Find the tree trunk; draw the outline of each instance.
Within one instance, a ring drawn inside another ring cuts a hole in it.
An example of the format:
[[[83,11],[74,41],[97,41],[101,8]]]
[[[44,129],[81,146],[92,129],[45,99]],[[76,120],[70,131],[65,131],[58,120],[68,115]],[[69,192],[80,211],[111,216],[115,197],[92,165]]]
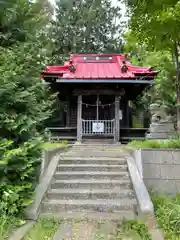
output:
[[[177,131],[180,132],[180,87],[178,83],[177,92]]]
[[[176,88],[177,104],[177,131],[180,132],[180,67],[179,58],[178,47],[177,42],[175,42],[174,47],[174,56],[176,71]]]

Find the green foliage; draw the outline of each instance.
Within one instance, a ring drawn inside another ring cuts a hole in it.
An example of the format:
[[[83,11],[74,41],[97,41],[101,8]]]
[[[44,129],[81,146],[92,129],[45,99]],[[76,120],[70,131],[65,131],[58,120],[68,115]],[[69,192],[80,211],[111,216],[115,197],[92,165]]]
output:
[[[132,236],[134,240],[152,240],[151,235],[148,231],[148,229],[145,224],[139,221],[135,220],[128,220],[130,221],[125,221],[120,224],[118,228],[116,239],[117,240],[125,239],[129,237],[131,240]]]
[[[17,214],[32,201],[33,193],[38,180],[41,152],[41,146],[43,138],[44,122],[50,115],[52,111],[51,108],[54,97],[49,93],[49,86],[42,81],[39,77],[40,70],[47,61],[49,52],[47,48],[48,43],[45,37],[48,33],[47,26],[48,13],[44,9],[41,1],[37,1],[34,5],[25,0],[12,0],[7,4],[0,1],[0,49],[1,53],[0,60],[0,149],[0,214],[11,215]]]
[[[45,25],[47,20],[47,18],[49,15],[45,8],[45,3],[46,1],[39,0],[35,1],[36,2],[32,4],[27,0],[10,0],[6,1],[0,1],[0,45],[4,47],[11,47],[18,42],[25,42],[30,38],[34,37],[38,32],[39,30],[42,31],[42,24],[44,24],[43,28],[45,29]]]
[[[38,180],[38,172],[39,174],[38,168],[40,161],[41,152],[40,149],[40,142],[37,138],[36,140],[26,142],[17,148],[13,148],[13,142],[2,140],[0,142],[0,176],[1,183],[0,188],[0,194],[1,198],[0,211],[1,213],[10,215],[18,213],[32,201],[33,191],[35,187]]]
[[[66,140],[65,141],[57,142],[46,142],[42,144],[42,148],[46,150],[50,150],[58,147],[66,147],[68,143]]]
[[[37,128],[38,124],[44,121],[51,113],[50,109],[51,103],[51,99],[48,95],[48,89],[46,85],[36,75],[39,70],[39,68],[33,55],[35,52],[30,53],[32,45],[28,44],[28,46],[18,47],[13,50],[2,50],[0,61],[6,63],[0,66],[0,80],[1,84],[0,95],[0,114],[1,122],[0,129],[2,138],[4,137],[10,136],[10,139],[17,143],[20,143],[25,141],[37,134]],[[24,56],[24,54],[29,48],[28,54]],[[36,51],[33,48],[32,51]]]
[[[11,216],[11,217],[5,215],[1,215],[0,218],[0,239],[3,240],[7,240],[8,238],[8,237],[14,229],[19,227],[25,223],[25,221],[19,218],[15,218]]]
[[[163,94],[159,96],[159,98],[164,97],[161,101],[166,101],[171,104],[173,104],[177,111],[177,128],[179,132],[180,130],[180,77],[179,47],[180,45],[180,35],[178,34],[178,30],[180,27],[180,20],[179,16],[180,12],[180,1],[176,0],[170,0],[152,1],[146,0],[142,1],[136,0],[124,0],[127,4],[129,10],[130,18],[130,27],[133,35],[138,42],[143,45],[147,46],[149,51],[160,51],[162,60],[165,53],[169,54],[168,58],[172,61],[166,66],[174,66],[169,72],[169,76],[167,76],[168,72],[166,71],[162,73],[161,77],[162,77],[160,86],[161,87],[165,84],[166,86],[162,88]],[[158,92],[156,93],[154,88],[154,93],[158,98]],[[164,79],[162,78],[165,73],[166,78]],[[175,105],[174,100],[177,100]],[[162,92],[160,88],[157,89]]]
[[[56,231],[57,231],[61,221],[58,221],[54,219],[48,219],[50,218],[45,219],[41,218],[43,219],[39,219],[38,221],[24,238],[24,240],[33,240],[48,239],[52,239]]]
[[[124,35],[126,41],[124,46],[124,50],[131,53],[132,63],[136,65],[147,66],[153,66],[155,69],[160,71],[156,79],[155,83],[151,89],[145,90],[141,96],[137,99],[136,103],[136,107],[144,108],[146,111],[149,107],[150,103],[158,102],[161,104],[166,104],[167,108],[169,114],[175,115],[176,111],[176,94],[175,81],[176,83],[175,74],[175,70],[174,65],[172,62],[172,58],[171,54],[167,51],[157,50],[151,51],[146,44],[139,44],[137,40],[132,31],[129,32]]]
[[[146,0],[142,1],[134,0],[126,0],[130,11],[130,17],[131,15],[130,22],[131,28],[133,32],[137,38],[141,43],[147,43],[150,48],[156,48],[164,50],[165,49],[172,49],[175,41],[179,41],[179,37],[178,30],[180,26],[180,21],[179,17],[180,9],[180,2],[177,0],[172,0],[152,1]]]
[[[65,1],[67,0],[57,1],[56,18],[52,24],[52,37],[54,41],[54,50],[53,54],[55,62],[61,63],[68,58],[71,53],[85,53],[112,52],[116,51],[120,52],[121,48],[120,33],[122,29],[121,25],[115,20],[120,17],[120,11],[119,7],[113,7],[110,0],[97,0],[73,1],[74,0]]]
[[[173,198],[169,196],[161,195],[155,193],[153,194],[152,195],[152,199],[154,204],[156,216],[158,222],[160,226],[163,230],[165,235],[165,240],[176,240],[180,239],[180,196],[177,196]]]
[[[157,149],[155,148],[168,149],[179,149],[180,147],[180,138],[173,138],[175,139],[163,140],[152,140],[136,141],[136,140],[129,143],[128,146],[128,147],[133,148],[153,148]]]
[[[172,58],[168,51],[157,51],[151,52],[147,51],[143,59],[144,63],[144,65],[154,66],[157,70],[160,70],[153,87],[150,91],[145,93],[144,96],[143,101],[147,103],[145,104],[151,103],[158,102],[166,105],[168,109],[168,113],[172,114],[173,116],[176,112],[176,88],[175,81],[176,83],[175,74],[175,69],[172,62]]]

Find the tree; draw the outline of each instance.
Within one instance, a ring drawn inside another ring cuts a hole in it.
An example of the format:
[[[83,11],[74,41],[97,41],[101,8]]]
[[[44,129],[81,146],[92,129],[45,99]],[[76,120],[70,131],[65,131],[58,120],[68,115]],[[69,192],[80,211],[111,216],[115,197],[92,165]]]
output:
[[[52,24],[52,37],[54,41],[54,58],[56,63],[61,63],[72,53],[89,53],[108,52],[121,51],[121,42],[119,39],[120,33],[122,29],[120,24],[115,20],[120,17],[120,11],[119,7],[113,7],[110,0],[84,0],[76,1],[72,0],[66,1],[67,0],[62,0],[57,2],[56,14],[56,18]]]
[[[28,1],[22,0],[11,0],[8,4],[0,3],[0,9],[5,9],[0,12],[0,31],[1,35],[0,48],[1,53],[0,60],[0,152],[0,202],[0,213],[17,213],[31,201],[31,197],[37,182],[37,173],[41,158],[41,150],[43,122],[50,116],[53,97],[49,92],[49,87],[39,77],[40,70],[48,58],[46,49],[47,43],[43,33],[47,34],[47,19],[48,21],[47,11],[42,9],[39,1],[32,5]]]
[[[160,71],[153,86],[149,89],[145,90],[143,94],[143,98],[141,95],[136,103],[141,105],[144,109],[148,109],[150,104],[154,102],[158,102],[164,104],[168,107],[168,112],[174,115],[176,112],[176,102],[175,79],[175,71],[171,55],[168,51],[164,51],[150,50],[146,44],[139,44],[135,37],[131,31],[130,31],[124,35],[125,42],[124,47],[125,52],[129,52],[131,56],[131,60],[134,65],[149,66],[153,66],[155,69]]]
[[[139,43],[145,43],[151,49],[157,50],[168,51],[172,57],[172,61],[174,64],[176,72],[176,79],[175,84],[176,88],[177,108],[177,128],[180,132],[180,76],[179,53],[180,37],[178,33],[180,26],[180,21],[179,17],[180,11],[180,1],[176,0],[168,0],[154,1],[146,0],[142,1],[136,0],[126,0],[130,11],[130,26],[133,33],[136,37]]]
[[[37,2],[32,4],[28,2],[30,1],[24,0],[9,0],[11,1],[0,2],[0,46],[5,47],[10,47],[14,44],[16,44],[19,42],[23,42],[28,41],[31,36],[36,36],[40,28],[42,32],[46,26],[47,20],[49,16],[52,13],[47,11],[47,5],[41,0],[35,1]],[[42,28],[43,25],[43,30]]]

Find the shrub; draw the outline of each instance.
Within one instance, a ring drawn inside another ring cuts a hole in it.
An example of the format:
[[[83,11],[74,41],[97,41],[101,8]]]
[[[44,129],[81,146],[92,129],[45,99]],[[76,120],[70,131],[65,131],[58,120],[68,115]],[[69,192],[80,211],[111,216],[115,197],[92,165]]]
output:
[[[180,196],[177,196],[173,198],[169,196],[161,195],[153,193],[152,195],[152,199],[154,204],[157,220],[160,226],[164,231],[165,235],[165,239],[170,240],[180,239]]]
[[[16,1],[0,1],[0,10],[3,10],[0,20],[0,37],[2,41],[0,41],[0,134],[0,214],[11,215],[19,213],[26,206],[31,202],[34,190],[38,180],[38,172],[40,164],[41,145],[44,128],[44,121],[51,115],[52,109],[52,105],[54,97],[49,93],[49,86],[39,76],[40,72],[48,58],[48,52],[46,48],[47,41],[45,39],[43,34],[48,34],[47,25],[47,21],[48,17],[46,13],[45,7],[39,5],[41,1],[36,1],[32,5],[26,1]]]
[[[39,172],[40,158],[41,154],[40,141],[36,139],[28,142],[26,142],[17,148],[13,148],[13,142],[5,140],[0,140],[0,178],[1,182],[0,189],[0,214],[10,215],[19,213],[25,207],[32,202],[33,192],[38,181]]]

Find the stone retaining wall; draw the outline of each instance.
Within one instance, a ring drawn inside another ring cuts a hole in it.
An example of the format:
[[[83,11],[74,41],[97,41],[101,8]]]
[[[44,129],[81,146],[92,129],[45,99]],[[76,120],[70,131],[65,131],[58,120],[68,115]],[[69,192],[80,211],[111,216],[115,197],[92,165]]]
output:
[[[147,187],[162,193],[171,194],[175,194],[179,192],[180,192],[180,150],[164,149],[139,149],[134,152],[134,157],[136,164],[141,176],[144,180],[145,183]]]
[[[65,151],[67,151],[65,150],[69,147],[67,146],[63,147],[59,147],[52,149],[44,150],[42,154],[41,172],[41,178],[42,176],[46,170],[49,165],[49,164],[53,157],[59,153],[61,153]]]

